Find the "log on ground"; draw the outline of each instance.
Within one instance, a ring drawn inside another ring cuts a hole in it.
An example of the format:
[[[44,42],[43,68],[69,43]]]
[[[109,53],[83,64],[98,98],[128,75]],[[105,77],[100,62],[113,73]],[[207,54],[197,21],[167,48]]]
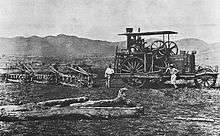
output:
[[[80,119],[84,118],[89,119],[100,118],[104,119],[113,118],[121,118],[132,117],[136,117],[140,116],[143,112],[143,107],[134,107],[130,108],[120,107],[76,107],[68,106],[66,107],[53,107],[48,109],[40,110],[22,111],[18,111],[2,112],[0,115],[0,120],[3,121],[13,121],[30,120],[49,119],[60,119],[65,118]]]
[[[40,102],[39,101],[38,105],[47,106],[51,106],[49,107],[57,105],[63,106],[67,106],[74,103],[82,103],[87,101],[90,99],[87,97],[79,97],[77,98],[70,98],[62,99],[52,100]]]
[[[215,120],[214,119],[204,118],[188,117],[176,117],[173,119],[180,120],[191,121],[204,122],[215,122]]]

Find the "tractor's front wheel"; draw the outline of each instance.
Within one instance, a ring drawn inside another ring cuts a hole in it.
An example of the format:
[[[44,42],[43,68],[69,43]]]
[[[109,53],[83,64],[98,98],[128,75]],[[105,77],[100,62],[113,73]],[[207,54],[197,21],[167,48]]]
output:
[[[216,82],[216,76],[214,75],[201,75],[203,76],[199,76],[195,79],[194,80],[196,87],[203,88],[210,88],[214,86]]]
[[[217,75],[215,74],[210,74],[214,72],[210,69],[208,68],[203,68],[201,69],[200,69],[196,72],[197,76],[194,80],[196,86],[200,88],[210,88],[214,86],[216,82],[217,78]]]

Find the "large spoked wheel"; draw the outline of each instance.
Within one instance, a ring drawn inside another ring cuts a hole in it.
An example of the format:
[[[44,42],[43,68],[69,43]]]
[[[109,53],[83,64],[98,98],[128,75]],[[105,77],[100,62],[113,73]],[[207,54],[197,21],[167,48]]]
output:
[[[212,75],[202,75],[204,76],[200,76],[195,79],[195,83],[197,87],[202,88],[210,88],[214,86],[216,82],[216,76]]]
[[[167,54],[171,56],[179,54],[178,53],[178,47],[175,42],[171,41],[167,42],[169,41],[165,42],[165,43],[167,50]]]
[[[212,74],[203,74],[205,75],[200,75],[195,78],[197,79],[194,79],[195,85],[200,88],[210,88],[214,86],[216,82],[217,76]],[[206,68],[202,69],[201,69],[196,72],[197,74],[201,74],[207,72],[213,72],[209,69]]]
[[[159,58],[165,57],[164,56],[166,52],[167,48],[164,43],[163,41],[159,40],[158,41],[154,41],[150,46],[150,50],[154,52],[154,56],[158,59]]]
[[[129,58],[124,61],[121,66],[121,73],[126,73],[130,74],[130,77],[128,78],[122,78],[123,82],[124,82],[128,85],[132,87],[141,87],[145,84],[146,80],[147,79],[142,78],[138,78],[131,75],[134,75],[136,73],[143,73],[144,69],[144,64],[142,59],[135,57],[131,57],[133,58]]]

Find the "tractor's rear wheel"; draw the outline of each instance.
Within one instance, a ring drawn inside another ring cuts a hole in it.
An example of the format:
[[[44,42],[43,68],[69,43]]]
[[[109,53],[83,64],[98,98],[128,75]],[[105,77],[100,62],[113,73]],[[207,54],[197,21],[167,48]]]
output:
[[[141,78],[140,78],[132,76],[133,75],[137,73],[143,73],[144,71],[144,65],[143,60],[137,57],[132,57],[127,59],[122,63],[121,68],[121,73],[126,73],[130,74],[130,77],[128,78],[122,78],[123,82],[125,82],[128,86],[133,87],[141,87],[145,84],[146,80],[147,79]]]

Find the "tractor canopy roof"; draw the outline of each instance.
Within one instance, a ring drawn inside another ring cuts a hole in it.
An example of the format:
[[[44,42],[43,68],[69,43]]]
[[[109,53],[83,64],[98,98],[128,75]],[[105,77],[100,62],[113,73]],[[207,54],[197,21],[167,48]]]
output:
[[[155,31],[153,32],[139,32],[135,33],[129,32],[121,34],[117,34],[120,35],[133,36],[137,36],[150,35],[158,35],[171,34],[177,34],[177,32],[173,31]]]

